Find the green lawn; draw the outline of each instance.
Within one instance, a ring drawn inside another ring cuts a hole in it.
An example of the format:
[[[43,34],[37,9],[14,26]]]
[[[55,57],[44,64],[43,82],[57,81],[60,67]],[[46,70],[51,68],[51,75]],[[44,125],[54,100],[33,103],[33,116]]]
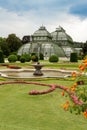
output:
[[[13,85],[1,85],[0,88],[0,130],[78,130],[86,130],[87,128],[87,120],[81,115],[76,115],[72,114],[69,112],[68,111],[66,112],[61,108],[61,104],[63,104],[66,99],[67,98],[62,97],[61,95],[61,91],[60,89],[56,89],[54,92],[44,95],[28,95],[28,93],[30,90],[37,89],[37,90],[39,89],[44,90],[42,89],[46,89],[49,87],[37,86],[33,85],[17,84],[15,85],[11,84]],[[54,80],[48,80],[44,81],[38,81],[40,82],[49,84],[52,83],[66,85],[71,85],[72,83],[72,81]]]
[[[87,128],[87,119],[85,119],[83,115],[78,115],[72,114],[68,111],[66,112],[61,108],[61,104],[63,104],[69,98],[63,97],[61,95],[61,91],[63,90],[57,89],[49,94],[41,95],[29,95],[28,92],[35,89],[37,90],[41,90],[48,89],[48,87],[44,86],[37,86],[29,84],[28,85],[24,84],[10,84],[8,85],[1,85],[0,88],[0,130],[78,130],[86,130]],[[69,64],[71,63],[65,63],[63,64],[62,62],[58,63],[50,64],[48,62],[44,62],[45,65],[46,63],[45,69],[47,67],[55,68],[78,69],[77,67],[79,63],[75,63]],[[57,84],[61,85],[70,86],[73,84],[73,81],[66,80],[60,79],[61,80],[55,79],[51,79],[47,80],[44,80],[34,81],[48,84]],[[19,63],[14,63],[17,65],[24,67],[31,67],[31,63],[27,63],[23,64]],[[2,69],[7,67],[0,67]],[[2,83],[2,79],[0,79],[1,81]]]

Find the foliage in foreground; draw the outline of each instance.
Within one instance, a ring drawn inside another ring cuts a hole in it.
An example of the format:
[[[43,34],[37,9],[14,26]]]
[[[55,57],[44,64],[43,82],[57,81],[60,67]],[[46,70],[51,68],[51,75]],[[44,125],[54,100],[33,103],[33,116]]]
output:
[[[66,101],[66,102],[63,106],[64,110],[70,110],[71,114],[73,112],[75,112],[75,114],[79,114],[83,113],[83,114],[87,119],[87,89],[85,85],[87,84],[86,79],[86,74],[85,76],[86,72],[87,64],[87,59],[83,60],[83,61],[81,65],[79,65],[79,71],[80,69],[79,73],[73,72],[72,75],[75,80],[75,83],[69,88],[67,88],[69,96],[70,97],[72,97],[70,101]],[[65,95],[63,90],[62,94],[63,96]]]

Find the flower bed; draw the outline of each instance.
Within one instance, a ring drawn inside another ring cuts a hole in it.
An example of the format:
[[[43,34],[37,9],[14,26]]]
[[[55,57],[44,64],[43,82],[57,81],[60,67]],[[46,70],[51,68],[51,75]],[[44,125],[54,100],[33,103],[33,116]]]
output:
[[[8,65],[7,68],[14,69],[21,69],[21,67],[12,65]]]

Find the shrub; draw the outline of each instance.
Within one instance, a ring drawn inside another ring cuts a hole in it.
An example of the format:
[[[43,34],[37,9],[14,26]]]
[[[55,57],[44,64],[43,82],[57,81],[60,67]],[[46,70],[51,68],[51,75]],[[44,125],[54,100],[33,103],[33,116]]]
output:
[[[78,62],[78,60],[77,53],[74,52],[70,54],[70,62]]]
[[[82,60],[83,59],[82,56],[78,56],[78,60]]]
[[[28,54],[23,54],[24,58],[25,56],[25,61],[28,62],[30,62],[31,58],[32,57]]]
[[[12,54],[8,56],[8,61],[11,62],[16,62],[17,60],[17,56],[13,54]]]
[[[19,60],[20,62],[20,59],[21,55],[17,55],[18,62]]]
[[[36,53],[31,53],[31,56],[36,55]]]
[[[0,50],[0,63],[4,63],[4,56],[2,50]]]
[[[51,55],[49,58],[49,62],[58,62],[59,60],[58,56],[54,55]]]
[[[23,63],[26,61],[25,57],[22,55],[20,58],[20,62]]]
[[[32,55],[31,58],[32,61],[37,62],[38,61],[38,57],[36,55]]]
[[[40,53],[40,60],[44,60],[44,57],[42,53]]]

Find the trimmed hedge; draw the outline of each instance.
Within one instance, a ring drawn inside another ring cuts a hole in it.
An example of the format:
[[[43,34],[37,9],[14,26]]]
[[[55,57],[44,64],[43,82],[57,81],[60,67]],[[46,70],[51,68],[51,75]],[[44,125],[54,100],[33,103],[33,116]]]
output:
[[[54,55],[51,55],[49,58],[49,62],[58,62],[59,60],[58,56]]]
[[[31,58],[32,61],[34,62],[38,62],[38,56],[36,55],[32,55]]]
[[[19,60],[21,63],[25,63],[26,61],[25,56],[22,55]]]
[[[70,62],[78,62],[78,58],[77,53],[74,52],[70,54]]]
[[[13,54],[8,56],[8,61],[11,62],[16,62],[18,58],[17,57],[17,56]]]
[[[28,54],[23,54],[24,58],[25,56],[25,61],[28,62],[32,61],[31,60],[31,56]]]

